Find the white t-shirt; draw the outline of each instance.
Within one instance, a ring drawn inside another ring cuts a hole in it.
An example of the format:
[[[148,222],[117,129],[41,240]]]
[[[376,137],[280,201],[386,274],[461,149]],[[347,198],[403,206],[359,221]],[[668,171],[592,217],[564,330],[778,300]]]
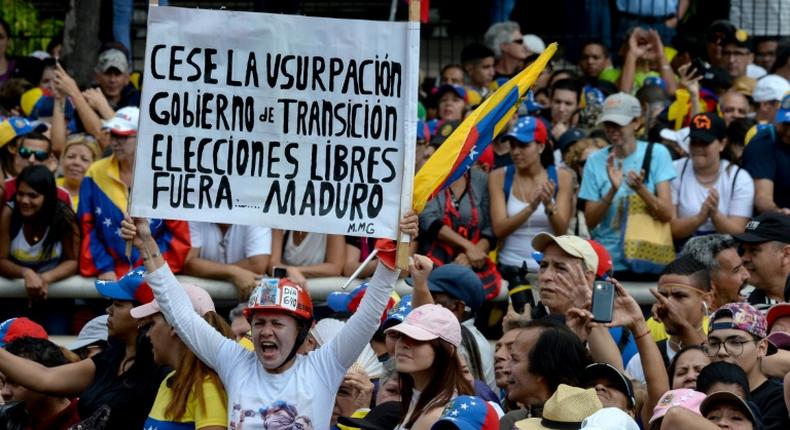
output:
[[[474,319],[470,318],[460,323],[467,328],[474,338],[477,345],[480,356],[482,366],[485,379],[484,381],[495,393],[497,389],[496,385],[494,367],[494,352],[489,341],[477,328],[474,324]]]
[[[719,193],[719,211],[728,216],[739,216],[750,218],[752,214],[755,194],[753,180],[747,171],[731,164],[726,160],[721,160],[719,180],[714,184]],[[709,194],[709,189],[700,184],[693,172],[692,161],[687,158],[683,158],[672,162],[678,174],[671,183],[673,204],[677,205],[679,218],[688,217],[698,214],[702,205]],[[696,232],[702,234],[715,232],[715,227],[709,218]]]
[[[226,231],[224,236],[217,224],[206,222],[189,222],[191,242],[193,248],[200,248],[199,257],[208,260],[224,264],[233,264],[250,257],[258,255],[271,254],[271,245],[272,237],[270,228],[258,226],[238,225],[231,225]]]
[[[297,422],[307,429],[309,420],[312,429],[328,429],[336,395],[345,374],[358,357],[378,327],[380,318],[398,275],[398,271],[392,271],[379,264],[358,309],[334,339],[306,356],[297,355],[291,368],[279,374],[270,373],[265,370],[254,352],[223,336],[193,311],[189,298],[168,266],[164,266],[145,276],[166,319],[175,328],[180,340],[205,363],[217,372],[226,390],[228,399],[229,429],[259,430],[277,428],[290,428]]]

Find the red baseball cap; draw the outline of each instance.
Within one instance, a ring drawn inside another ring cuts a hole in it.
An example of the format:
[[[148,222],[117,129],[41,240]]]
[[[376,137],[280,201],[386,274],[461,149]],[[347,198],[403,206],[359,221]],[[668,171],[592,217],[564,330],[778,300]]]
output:
[[[26,337],[31,337],[41,339],[48,339],[48,335],[42,326],[25,317],[20,317],[16,318],[12,318],[0,323],[0,347],[4,347],[8,343],[17,338]]]
[[[598,257],[598,263],[596,271],[596,276],[603,279],[611,275],[613,268],[613,264],[612,259],[607,249],[601,244],[595,240],[589,239],[588,241],[594,250]]]
[[[782,317],[786,316],[790,316],[790,303],[780,303],[772,306],[768,311],[766,316],[768,332],[770,332],[771,328],[776,320]]]

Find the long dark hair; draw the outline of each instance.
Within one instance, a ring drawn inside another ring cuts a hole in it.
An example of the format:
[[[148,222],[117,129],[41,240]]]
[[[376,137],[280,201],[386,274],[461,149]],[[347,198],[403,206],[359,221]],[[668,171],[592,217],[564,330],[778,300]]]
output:
[[[42,258],[46,259],[51,254],[53,247],[69,235],[74,235],[77,231],[76,216],[71,208],[57,197],[57,188],[54,176],[47,167],[40,165],[33,165],[24,168],[16,178],[17,191],[23,182],[44,197],[43,205],[30,221],[34,222],[36,226],[45,225],[50,229],[43,240],[43,249]],[[13,232],[18,231],[25,221],[20,212],[19,205],[15,204],[12,213],[11,223]]]
[[[422,392],[408,421],[404,426],[407,429],[412,427],[418,418],[430,409],[448,404],[455,395],[474,395],[474,390],[472,386],[465,378],[462,371],[457,348],[442,339],[435,339],[428,342],[433,349],[435,355],[431,368],[432,376],[427,386]],[[398,372],[400,381],[401,403],[402,416],[406,416],[413,396],[414,380],[409,373]]]

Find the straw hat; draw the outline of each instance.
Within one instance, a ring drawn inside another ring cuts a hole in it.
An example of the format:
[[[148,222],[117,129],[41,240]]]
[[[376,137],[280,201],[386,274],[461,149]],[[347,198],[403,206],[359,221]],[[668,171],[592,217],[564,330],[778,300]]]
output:
[[[584,389],[561,384],[556,391],[546,402],[543,409],[543,418],[530,418],[516,422],[516,427],[520,430],[531,430],[580,428],[583,420],[603,407],[594,389]]]

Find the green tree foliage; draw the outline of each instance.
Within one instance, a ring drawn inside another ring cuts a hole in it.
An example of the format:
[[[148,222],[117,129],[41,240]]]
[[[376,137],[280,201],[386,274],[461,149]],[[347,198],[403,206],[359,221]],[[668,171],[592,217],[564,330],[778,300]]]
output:
[[[38,11],[29,0],[0,0],[0,16],[11,25],[11,38],[8,53],[15,56],[26,56],[37,50],[45,50],[51,39],[62,31],[64,25],[63,20],[51,18],[40,19]]]

